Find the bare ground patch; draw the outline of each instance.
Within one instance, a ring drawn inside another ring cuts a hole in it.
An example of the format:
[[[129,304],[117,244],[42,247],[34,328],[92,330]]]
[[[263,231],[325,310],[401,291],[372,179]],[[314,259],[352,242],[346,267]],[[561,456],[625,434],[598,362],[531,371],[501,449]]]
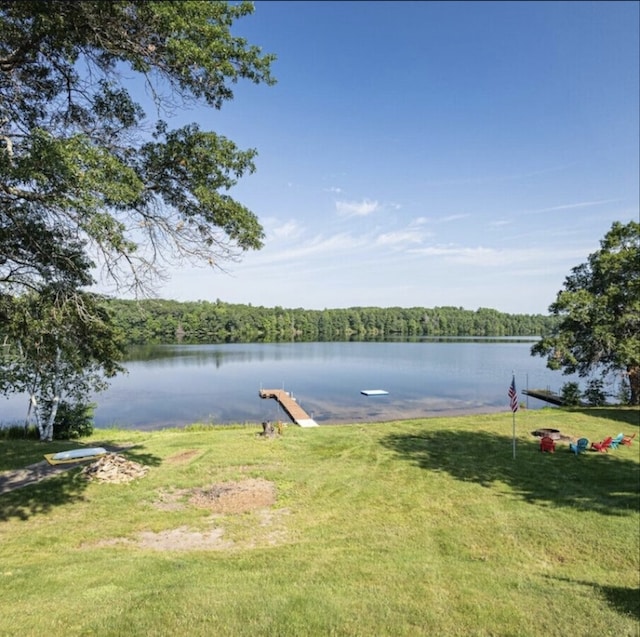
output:
[[[164,460],[168,463],[173,464],[178,464],[187,463],[195,457],[200,455],[201,451],[194,449],[192,450],[185,450],[168,457]]]
[[[213,514],[210,521],[213,528],[202,531],[195,530],[184,526],[159,532],[142,531],[134,538],[115,538],[103,540],[91,546],[133,546],[156,550],[204,550],[243,549],[281,544],[287,540],[287,530],[283,518],[290,512],[285,509],[273,510],[277,494],[275,484],[262,478],[248,478],[243,480],[220,482],[203,488],[187,489],[169,489],[160,491],[153,506],[161,510],[176,511],[190,506],[208,509]],[[84,467],[80,474],[84,479],[117,484],[141,478],[147,473],[148,467],[127,459],[115,452],[111,452]],[[21,470],[3,472],[0,476],[0,493],[24,486],[78,466],[74,464],[53,466],[44,461]],[[225,531],[221,525],[225,515],[243,514],[255,512],[255,533],[235,542],[224,537]],[[168,463],[186,463],[199,454],[199,450],[186,450],[167,458]]]
[[[276,490],[274,484],[264,479],[246,479],[240,481],[220,483],[201,489],[195,489],[189,501],[195,506],[205,508],[217,513],[242,513],[260,508],[272,506],[276,500]]]
[[[202,550],[247,549],[262,546],[273,546],[285,542],[287,535],[283,517],[290,513],[287,509],[273,510],[272,506],[276,503],[276,488],[272,482],[259,478],[218,483],[203,488],[162,490],[153,506],[162,510],[173,511],[183,509],[189,506],[208,509],[213,514],[210,521],[214,528],[202,531],[195,530],[184,526],[159,532],[146,531],[138,533],[135,538],[115,538],[100,542],[99,546],[125,545],[154,550],[170,550],[177,551]],[[234,541],[225,537],[224,515],[255,513],[255,532],[239,541]]]

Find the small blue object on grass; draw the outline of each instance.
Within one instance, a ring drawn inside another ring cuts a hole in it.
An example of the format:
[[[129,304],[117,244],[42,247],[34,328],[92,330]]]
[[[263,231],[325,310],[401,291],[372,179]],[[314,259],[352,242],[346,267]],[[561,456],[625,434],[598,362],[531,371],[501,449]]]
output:
[[[585,438],[580,438],[576,443],[572,442],[569,445],[569,449],[577,455],[587,450],[589,446],[589,440]]]
[[[617,449],[624,439],[624,435],[623,433],[619,433],[612,441],[610,447],[612,449]]]

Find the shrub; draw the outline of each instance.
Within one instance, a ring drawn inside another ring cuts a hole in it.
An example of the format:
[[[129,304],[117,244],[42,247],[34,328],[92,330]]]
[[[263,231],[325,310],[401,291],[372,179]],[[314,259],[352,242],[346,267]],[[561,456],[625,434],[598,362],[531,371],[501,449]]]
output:
[[[80,402],[72,404],[65,401],[61,401],[58,407],[53,429],[53,435],[54,439],[76,439],[88,436],[92,434],[94,429],[93,416],[95,404],[88,404]]]
[[[630,383],[628,379],[623,377],[619,385],[617,394],[616,396],[620,405],[631,405],[631,387]]]
[[[607,402],[607,395],[604,389],[604,384],[602,379],[593,379],[589,381],[586,389],[583,394],[583,396],[589,406],[604,406]]]
[[[563,401],[566,406],[576,406],[580,404],[581,394],[579,388],[579,384],[575,382],[566,383],[562,386],[561,393]]]
[[[0,427],[0,439],[8,440],[27,439],[39,440],[39,433],[37,427],[33,426],[26,427],[23,425],[13,424],[4,427]]]

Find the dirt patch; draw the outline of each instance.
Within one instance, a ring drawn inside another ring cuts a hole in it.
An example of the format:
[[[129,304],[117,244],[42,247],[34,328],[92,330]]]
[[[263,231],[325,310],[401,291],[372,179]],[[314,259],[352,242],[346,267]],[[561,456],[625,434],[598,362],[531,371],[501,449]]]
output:
[[[188,462],[201,453],[199,450],[185,450],[173,455],[166,458],[165,462],[172,464],[180,464]]]
[[[247,549],[281,544],[288,540],[287,528],[283,518],[290,512],[284,509],[272,510],[277,498],[276,484],[261,478],[248,478],[241,480],[216,483],[206,487],[191,489],[170,489],[159,491],[157,501],[152,505],[161,510],[176,511],[190,506],[207,509],[211,512],[211,528],[200,531],[183,526],[158,532],[147,531],[138,533],[135,538],[113,538],[103,540],[91,546],[132,546],[154,550],[171,550],[178,551],[201,550]],[[113,483],[127,482],[144,476],[149,468],[129,460],[116,453],[110,453],[83,467],[81,474],[87,479]],[[19,471],[9,472],[0,476],[0,493],[30,484],[78,466],[78,464],[52,466],[45,461]],[[224,515],[255,513],[255,531],[238,542],[225,538]],[[198,450],[188,450],[171,457],[170,462],[186,462],[198,454]]]
[[[104,540],[92,545],[101,547],[128,546],[146,549],[164,551],[221,550],[244,550],[262,547],[280,545],[287,541],[288,534],[283,518],[290,513],[287,509],[281,509],[276,511],[262,510],[257,512],[257,522],[254,534],[237,541],[225,537],[225,529],[221,526],[216,526],[208,530],[198,531],[185,526],[158,532],[146,531],[138,533],[134,538],[116,538]],[[211,519],[212,524],[218,523],[219,519]]]
[[[274,484],[264,479],[246,479],[241,481],[215,484],[209,487],[195,490],[189,501],[195,506],[205,508],[217,513],[242,513],[261,508],[272,506],[276,500],[276,490]]]
[[[115,538],[104,540],[92,545],[91,548],[96,547],[131,546],[148,549],[164,551],[168,550],[177,551],[224,549],[233,547],[233,542],[224,539],[224,528],[214,528],[208,531],[200,532],[184,526],[178,528],[157,532],[146,531],[138,533],[136,538]]]
[[[170,511],[182,510],[189,505],[210,510],[212,513],[223,514],[243,513],[259,509],[271,507],[276,501],[276,489],[274,484],[264,479],[247,479],[243,480],[218,483],[202,488],[161,490],[158,494],[158,498],[154,503],[154,507],[161,510]]]
[[[158,493],[158,499],[153,504],[154,507],[160,510],[169,511],[175,511],[184,509],[186,507],[185,500],[191,494],[191,490],[187,489],[172,489],[170,490],[163,490]]]
[[[201,532],[195,531],[185,527],[179,527],[179,528],[167,530],[159,533],[145,532],[138,534],[136,543],[139,547],[155,550],[180,550],[178,551],[221,549],[231,548],[235,543],[224,539],[224,529],[220,528],[215,528],[209,531]]]
[[[154,506],[162,510],[173,511],[192,506],[209,509],[214,515],[209,519],[214,528],[208,530],[200,531],[183,526],[158,532],[145,531],[139,533],[133,539],[116,538],[100,542],[99,546],[125,545],[154,550],[168,550],[179,551],[202,550],[249,549],[261,546],[274,546],[286,541],[287,533],[283,518],[290,512],[286,509],[274,510],[270,508],[276,501],[276,489],[274,484],[266,480],[257,478],[215,484],[205,488],[161,491]],[[234,541],[225,537],[224,520],[221,514],[239,514],[255,512],[255,532],[239,541]]]

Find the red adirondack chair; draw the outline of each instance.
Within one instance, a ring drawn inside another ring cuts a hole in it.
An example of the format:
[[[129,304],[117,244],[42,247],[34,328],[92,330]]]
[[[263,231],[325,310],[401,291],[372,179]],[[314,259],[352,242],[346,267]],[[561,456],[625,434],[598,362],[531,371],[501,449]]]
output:
[[[590,448],[599,452],[607,452],[614,438],[610,436],[598,443],[593,442]]]
[[[545,436],[540,441],[540,452],[547,452],[554,453],[555,449],[555,441],[551,437]]]
[[[636,433],[632,434],[634,435],[629,436],[625,436],[621,442],[622,444],[627,446],[631,446],[633,440],[636,436]]]

